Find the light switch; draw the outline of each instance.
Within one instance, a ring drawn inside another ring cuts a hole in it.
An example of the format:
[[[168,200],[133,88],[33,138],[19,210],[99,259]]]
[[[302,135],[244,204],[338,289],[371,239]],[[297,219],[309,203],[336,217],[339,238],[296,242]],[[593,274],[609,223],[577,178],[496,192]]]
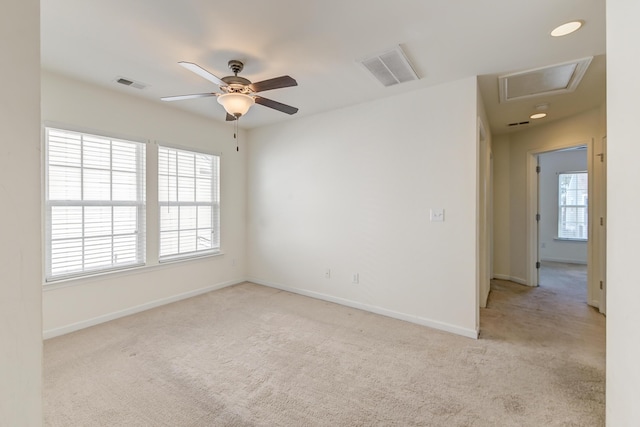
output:
[[[433,222],[443,222],[444,220],[444,209],[442,208],[434,208],[430,209],[430,221]]]

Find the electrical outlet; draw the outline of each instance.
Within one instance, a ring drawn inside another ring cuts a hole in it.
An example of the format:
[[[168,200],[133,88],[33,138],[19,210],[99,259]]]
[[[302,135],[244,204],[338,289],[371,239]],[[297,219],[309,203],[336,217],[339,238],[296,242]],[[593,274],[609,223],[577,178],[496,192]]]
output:
[[[359,273],[354,273],[352,277],[352,283],[354,284],[358,284],[359,282]]]
[[[328,267],[325,271],[325,277],[326,279],[330,279],[331,275],[331,272],[329,268]]]

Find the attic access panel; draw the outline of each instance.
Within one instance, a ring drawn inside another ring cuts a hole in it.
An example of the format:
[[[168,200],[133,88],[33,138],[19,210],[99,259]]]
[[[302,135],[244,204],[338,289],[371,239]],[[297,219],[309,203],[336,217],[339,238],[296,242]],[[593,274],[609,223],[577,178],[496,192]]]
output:
[[[509,101],[529,98],[544,95],[567,93],[575,91],[591,62],[594,57],[589,57],[578,60],[561,64],[505,75],[499,77],[499,81],[500,103]]]

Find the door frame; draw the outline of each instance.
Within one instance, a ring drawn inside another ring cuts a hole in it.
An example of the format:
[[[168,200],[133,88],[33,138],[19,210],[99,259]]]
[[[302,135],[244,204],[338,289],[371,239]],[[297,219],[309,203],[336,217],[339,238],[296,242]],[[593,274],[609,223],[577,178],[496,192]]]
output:
[[[607,138],[606,135],[601,139],[599,147],[594,150],[594,175],[596,190],[604,195],[598,201],[595,207],[593,236],[597,238],[594,242],[595,249],[594,252],[594,273],[596,285],[600,288],[599,293],[599,312],[606,315],[606,291],[607,287],[606,274],[606,215],[607,163]]]
[[[492,277],[493,251],[493,214],[492,210],[493,192],[492,151],[491,142],[486,131],[482,118],[478,116],[477,121],[478,156],[477,203],[478,214],[476,218],[478,234],[476,244],[477,257],[476,278],[476,304],[481,308],[486,308],[490,287],[490,281]],[[478,310],[477,323],[479,327],[479,310]]]
[[[543,149],[534,149],[527,152],[526,222],[527,226],[526,239],[526,269],[527,275],[526,282],[527,286],[537,286],[538,270],[536,266],[539,245],[536,216],[538,212],[538,179],[536,170],[538,155],[546,153],[581,146],[587,146],[587,170],[589,178],[588,196],[589,200],[588,212],[589,224],[589,238],[587,242],[587,292],[588,304],[599,308],[601,298],[600,279],[596,273],[596,266],[606,258],[605,245],[595,244],[598,239],[594,238],[595,234],[596,215],[600,213],[594,207],[600,205],[602,200],[606,200],[606,195],[602,190],[595,192],[594,159],[600,150],[595,149],[593,137],[591,140],[554,145]]]

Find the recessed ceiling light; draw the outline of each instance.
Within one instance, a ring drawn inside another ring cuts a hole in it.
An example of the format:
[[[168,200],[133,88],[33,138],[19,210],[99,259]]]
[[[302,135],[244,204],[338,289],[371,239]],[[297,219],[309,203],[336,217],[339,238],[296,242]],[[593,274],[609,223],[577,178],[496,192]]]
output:
[[[554,37],[559,37],[567,35],[572,33],[580,29],[583,24],[583,21],[573,21],[561,25],[555,28],[550,34]]]
[[[535,113],[537,114],[532,114],[530,117],[530,119],[540,119],[545,117],[548,115],[545,113]]]

